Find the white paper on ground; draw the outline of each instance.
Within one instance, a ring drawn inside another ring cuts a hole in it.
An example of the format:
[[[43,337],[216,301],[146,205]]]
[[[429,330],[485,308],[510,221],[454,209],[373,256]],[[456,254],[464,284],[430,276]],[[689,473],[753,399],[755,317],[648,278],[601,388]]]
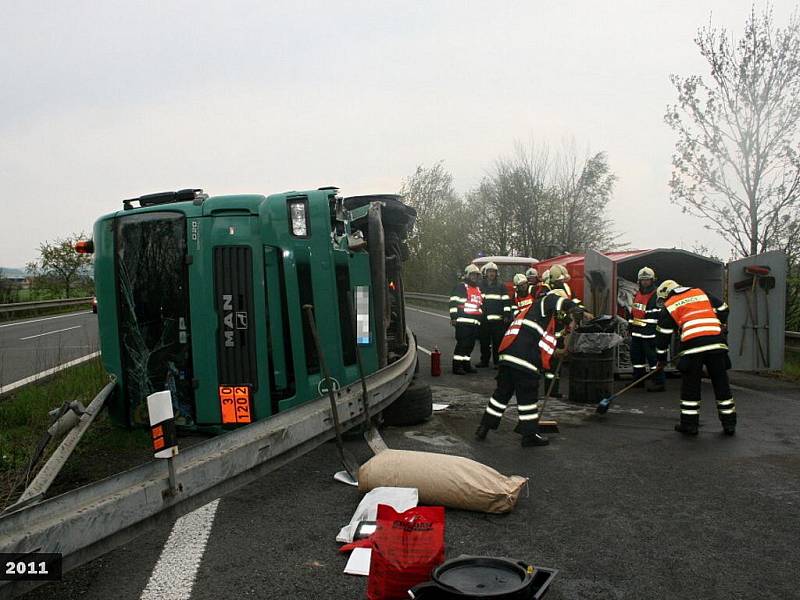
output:
[[[433,403],[432,404],[432,409],[433,411],[437,411],[446,409],[450,406],[449,404]]]
[[[376,487],[364,496],[355,511],[349,524],[342,528],[336,538],[337,542],[348,543],[353,542],[353,536],[359,521],[376,521],[378,504],[385,504],[391,506],[398,512],[403,512],[418,505],[418,492],[417,488],[393,487]]]
[[[354,479],[352,477],[347,471],[343,470],[338,472],[334,476],[334,480],[353,486],[357,486],[358,482]]]
[[[368,576],[370,567],[371,555],[371,548],[354,548],[345,567],[344,573],[354,575]]]

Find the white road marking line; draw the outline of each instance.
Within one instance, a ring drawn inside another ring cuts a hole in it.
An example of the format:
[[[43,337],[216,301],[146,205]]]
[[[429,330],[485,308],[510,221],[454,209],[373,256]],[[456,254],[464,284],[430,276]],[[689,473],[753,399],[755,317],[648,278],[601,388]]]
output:
[[[190,600],[197,573],[202,560],[218,506],[219,498],[202,507],[177,519],[157,563],[139,600]]]
[[[431,355],[431,351],[421,346],[417,345],[417,349],[421,351],[429,356]]]
[[[409,310],[429,315],[447,319],[449,320],[449,316],[430,312],[428,311],[418,309],[409,307],[405,307]]]
[[[36,338],[50,335],[80,328],[83,326],[79,325],[49,332],[34,335],[25,337],[19,338],[20,341],[23,341]]]
[[[91,311],[80,311],[82,312],[69,313],[61,315],[54,316],[31,320],[14,322],[6,324],[0,325],[0,328],[12,327],[14,326],[23,325],[45,321],[55,319],[78,316],[80,315],[91,314]]]
[[[23,379],[4,386],[0,386],[0,396],[13,390],[66,369],[86,362],[101,355],[99,351],[79,358],[38,373]]]

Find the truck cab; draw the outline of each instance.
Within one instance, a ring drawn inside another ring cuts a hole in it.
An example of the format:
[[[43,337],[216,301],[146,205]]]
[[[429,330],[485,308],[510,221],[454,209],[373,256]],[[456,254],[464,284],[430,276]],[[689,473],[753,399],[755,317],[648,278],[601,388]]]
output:
[[[311,305],[322,346],[335,386],[346,387],[358,381],[357,351],[368,376],[402,355],[408,347],[402,291],[402,264],[406,239],[416,214],[395,195],[343,198],[334,187],[271,194],[210,196],[198,188],[153,194],[123,201],[123,209],[101,217],[94,225],[95,272],[102,357],[106,369],[117,378],[117,392],[109,410],[118,423],[129,426],[147,423],[146,396],[156,391],[171,390],[176,421],[180,427],[216,431],[270,417],[317,398],[324,392],[320,363],[303,306]]]

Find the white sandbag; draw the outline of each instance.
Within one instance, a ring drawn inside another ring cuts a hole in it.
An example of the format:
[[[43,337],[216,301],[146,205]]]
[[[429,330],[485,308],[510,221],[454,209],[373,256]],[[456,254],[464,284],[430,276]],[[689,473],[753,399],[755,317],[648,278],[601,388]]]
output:
[[[373,457],[360,468],[358,476],[359,490],[366,491],[381,486],[394,486],[418,488],[420,504],[441,506],[491,513],[503,513],[512,510],[527,479],[520,476],[504,476],[492,468],[467,458],[433,453],[398,450],[386,450]]]
[[[377,504],[385,504],[391,506],[398,512],[403,512],[418,505],[418,491],[412,488],[400,487],[376,487],[364,496],[355,511],[348,525],[342,527],[336,538],[338,542],[348,543],[353,542],[353,536],[360,521],[375,521],[377,516]]]

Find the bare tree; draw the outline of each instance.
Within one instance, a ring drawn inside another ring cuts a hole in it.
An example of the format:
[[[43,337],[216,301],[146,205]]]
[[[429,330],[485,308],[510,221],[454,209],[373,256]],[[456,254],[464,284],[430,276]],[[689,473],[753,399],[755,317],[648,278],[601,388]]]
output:
[[[406,202],[417,210],[417,217],[413,232],[408,242],[410,257],[405,267],[406,274],[405,283],[412,290],[448,291],[453,284],[453,280],[475,255],[471,244],[476,220],[473,208],[465,203],[457,193],[453,184],[453,178],[441,161],[430,167],[418,166],[414,174],[403,182],[401,192]]]
[[[699,29],[695,42],[710,68],[710,81],[696,74],[686,77],[672,75],[671,80],[678,93],[678,102],[666,110],[665,121],[679,135],[672,161],[671,198],[687,212],[706,220],[708,228],[723,236],[744,256],[776,248],[797,252],[788,244],[800,226],[800,160],[797,149],[800,118],[800,23],[796,12],[784,28],[774,26],[771,8],[759,16],[752,8],[741,39],[734,40],[727,30],[709,25]]]
[[[580,158],[573,144],[567,145],[560,151],[554,152],[548,146],[532,144],[525,146],[518,143],[513,154],[496,160],[493,169],[478,189],[483,204],[481,217],[491,221],[481,230],[484,235],[496,235],[497,246],[502,246],[506,253],[542,258],[565,252],[585,251],[589,247],[607,249],[613,246],[616,237],[611,230],[611,221],[606,216],[607,205],[611,198],[616,177],[610,170],[605,153],[599,153]],[[484,247],[491,247],[493,238],[483,240]]]
[[[561,209],[554,212],[555,222],[553,230],[556,234],[554,241],[570,252],[585,252],[588,248],[603,249],[612,249],[616,244],[616,237],[611,231],[612,222],[607,216],[607,206],[611,199],[617,177],[612,173],[605,152],[600,152],[580,160],[573,144],[562,153],[556,176],[556,200]]]

